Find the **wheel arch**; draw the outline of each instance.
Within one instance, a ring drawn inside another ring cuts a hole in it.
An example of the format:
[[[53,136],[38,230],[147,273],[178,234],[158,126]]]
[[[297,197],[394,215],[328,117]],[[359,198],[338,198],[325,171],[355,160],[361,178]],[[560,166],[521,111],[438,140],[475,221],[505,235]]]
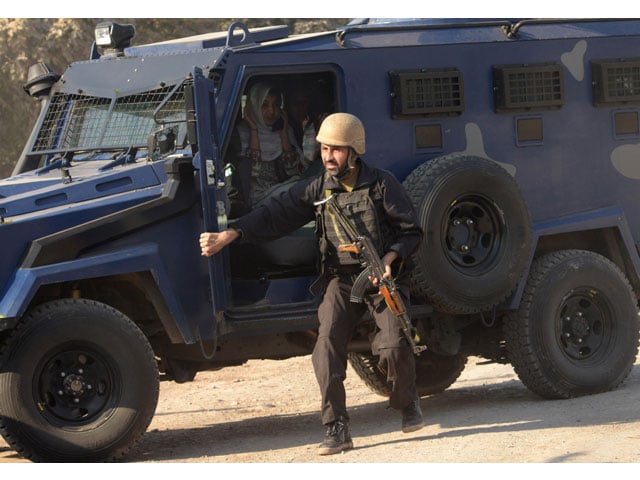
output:
[[[177,325],[173,316],[151,271],[147,270],[99,277],[86,278],[43,285],[39,288],[31,302],[31,306],[36,305],[55,298],[80,298],[97,301],[108,305],[124,314],[140,327],[147,337],[153,337],[159,334],[173,342],[184,342],[184,337]]]
[[[609,259],[619,267],[629,280],[636,296],[640,298],[640,256],[636,247],[623,210],[617,207],[584,212],[552,221],[536,223],[533,227],[532,250],[529,264],[520,281],[518,287],[504,307],[509,310],[518,309],[533,260],[542,255],[556,251],[570,249],[577,249],[595,252]]]
[[[0,330],[12,328],[20,317],[31,307],[45,301],[57,298],[86,298],[100,301],[125,313],[146,332],[145,327],[161,327],[172,342],[194,342],[195,338],[180,304],[173,292],[156,245],[148,244],[116,252],[79,259],[75,261],[19,270],[0,302]]]

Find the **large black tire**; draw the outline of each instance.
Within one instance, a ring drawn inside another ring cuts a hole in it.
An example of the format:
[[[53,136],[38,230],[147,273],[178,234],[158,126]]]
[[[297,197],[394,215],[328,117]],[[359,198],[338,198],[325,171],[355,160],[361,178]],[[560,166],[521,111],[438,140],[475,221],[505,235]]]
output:
[[[545,398],[567,398],[611,390],[623,382],[630,372],[638,352],[639,326],[637,301],[626,277],[610,260],[593,252],[574,250],[566,250],[544,255],[533,263],[518,313],[509,315],[504,325],[508,357],[520,379],[530,390]]]
[[[121,313],[103,304],[88,300],[67,299],[53,301],[36,307],[25,316],[0,348],[0,431],[5,439],[20,455],[33,461],[56,462],[91,462],[116,460],[129,450],[146,430],[155,412],[159,391],[159,379],[157,363],[149,343],[137,326]]]
[[[465,356],[458,354],[451,356],[439,355],[427,350],[416,357],[416,385],[419,396],[435,395],[444,391],[455,382],[464,369],[467,361]],[[382,396],[389,397],[391,392],[391,386],[387,380],[387,373],[378,365],[378,357],[371,354],[350,352],[348,357],[350,365],[367,386],[374,392]]]
[[[490,310],[505,300],[515,289],[529,262],[531,243],[531,221],[527,206],[513,177],[496,162],[473,156],[451,155],[426,162],[413,171],[403,182],[416,208],[425,236],[415,255],[416,266],[412,275],[412,293],[444,313],[466,314]]]

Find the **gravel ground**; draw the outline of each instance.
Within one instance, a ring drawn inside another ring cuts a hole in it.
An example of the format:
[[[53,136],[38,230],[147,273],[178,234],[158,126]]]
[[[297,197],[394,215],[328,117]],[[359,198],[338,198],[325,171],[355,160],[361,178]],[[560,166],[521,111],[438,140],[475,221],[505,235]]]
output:
[[[162,382],[160,403],[148,431],[119,467],[107,467],[105,471],[124,466],[146,465],[159,474],[173,472],[173,464],[194,464],[202,468],[211,463],[224,464],[214,471],[218,474],[233,466],[263,475],[276,466],[284,474],[302,468],[306,475],[324,471],[324,464],[365,464],[378,474],[400,462],[404,468],[416,469],[426,475],[456,468],[474,475],[495,478],[497,467],[527,464],[527,470],[537,464],[571,464],[584,467],[570,473],[588,477],[600,471],[597,464],[608,464],[604,475],[611,475],[613,466],[637,471],[640,448],[640,365],[636,364],[625,384],[612,392],[567,400],[543,400],[526,389],[508,365],[482,365],[479,359],[471,357],[460,379],[443,394],[422,398],[426,427],[409,435],[401,433],[399,413],[386,407],[386,399],[370,391],[350,367],[346,383],[354,449],[336,456],[318,456],[316,450],[325,432],[319,420],[319,397],[309,356],[279,361],[250,361],[244,365],[198,374],[194,382],[186,384]],[[0,439],[0,463],[25,463]],[[293,468],[283,470],[284,463]]]

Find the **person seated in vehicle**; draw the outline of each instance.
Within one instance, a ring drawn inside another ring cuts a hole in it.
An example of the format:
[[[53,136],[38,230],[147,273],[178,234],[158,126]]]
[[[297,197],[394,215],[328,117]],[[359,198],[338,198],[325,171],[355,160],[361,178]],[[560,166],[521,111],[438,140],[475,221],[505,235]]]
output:
[[[322,171],[323,166],[320,157],[320,146],[316,138],[320,125],[328,113],[321,105],[321,93],[319,88],[312,84],[295,82],[288,87],[288,93],[285,98],[285,109],[295,136],[297,144],[301,146],[303,155],[302,160],[305,169],[304,176],[314,175]]]
[[[297,144],[286,114],[282,108],[283,94],[271,83],[261,82],[251,86],[244,109],[243,119],[239,124],[236,132],[239,143],[239,152],[231,160],[234,171],[232,177],[232,190],[230,197],[232,207],[231,216],[235,217],[247,212],[272,193],[274,189],[280,186],[289,179],[298,179],[304,168],[301,149]]]

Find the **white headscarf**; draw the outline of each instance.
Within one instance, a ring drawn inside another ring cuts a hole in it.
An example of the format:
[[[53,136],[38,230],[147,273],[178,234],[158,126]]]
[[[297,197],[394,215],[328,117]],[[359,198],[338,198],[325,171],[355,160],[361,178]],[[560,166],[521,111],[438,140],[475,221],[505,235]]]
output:
[[[266,83],[258,83],[253,86],[250,91],[248,97],[249,106],[248,111],[258,130],[258,136],[260,144],[261,156],[261,161],[271,161],[282,155],[282,143],[279,130],[273,131],[271,126],[266,126],[262,113],[262,105],[273,86]],[[248,148],[250,129],[245,121],[240,125],[239,132],[243,153]]]

